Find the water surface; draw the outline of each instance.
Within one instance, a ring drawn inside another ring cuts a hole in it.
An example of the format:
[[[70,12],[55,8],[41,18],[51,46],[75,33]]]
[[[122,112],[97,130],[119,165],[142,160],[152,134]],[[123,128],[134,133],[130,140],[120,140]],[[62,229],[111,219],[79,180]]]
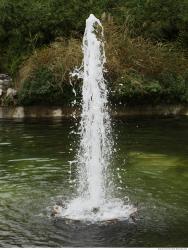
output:
[[[127,194],[131,203],[136,205],[139,211],[136,223],[121,222],[116,224],[101,224],[87,225],[83,223],[66,223],[61,220],[51,220],[50,215],[50,208],[61,198],[66,199],[74,193],[74,183],[76,176],[76,169],[71,169],[69,162],[74,159],[75,149],[78,144],[77,136],[70,134],[75,122],[70,120],[28,120],[0,121],[0,247],[10,247],[14,246],[31,247],[37,246],[44,247],[105,246],[128,247],[157,247],[161,246],[182,247],[188,245],[188,196],[188,119],[180,117],[174,118],[143,118],[135,117],[114,120],[114,134],[118,135],[116,156],[110,170],[114,178],[116,186],[115,194],[124,200]]]

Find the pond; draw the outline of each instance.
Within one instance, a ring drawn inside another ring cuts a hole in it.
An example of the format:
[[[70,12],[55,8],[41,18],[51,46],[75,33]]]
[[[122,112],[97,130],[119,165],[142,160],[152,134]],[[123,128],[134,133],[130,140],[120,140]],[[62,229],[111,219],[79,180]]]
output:
[[[113,120],[113,127],[117,150],[110,171],[116,186],[115,194],[122,199],[127,195],[132,204],[138,208],[138,215],[134,223],[120,222],[112,224],[98,223],[99,224],[69,223],[60,219],[53,220],[50,216],[51,207],[61,198],[66,199],[74,193],[74,184],[76,177],[76,169],[71,169],[69,161],[74,160],[75,151],[78,144],[78,137],[71,133],[75,126],[75,121],[71,120],[0,120],[0,247],[113,247],[186,247],[188,243],[188,160],[188,118],[182,117],[161,118],[153,117],[149,118],[133,117]]]

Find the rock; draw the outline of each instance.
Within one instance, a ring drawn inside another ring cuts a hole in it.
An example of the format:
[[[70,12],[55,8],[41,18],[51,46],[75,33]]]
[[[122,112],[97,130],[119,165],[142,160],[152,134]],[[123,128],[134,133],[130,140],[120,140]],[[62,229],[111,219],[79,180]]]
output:
[[[5,74],[0,74],[0,104],[1,106],[9,104],[14,104],[15,106],[16,102],[17,92],[12,86],[13,86],[12,79],[9,75]]]
[[[2,82],[3,85],[8,87],[9,86],[11,85],[11,81],[7,79],[3,80],[3,84]]]
[[[11,81],[12,80],[10,76],[6,74],[0,74],[0,80],[4,80],[2,81],[6,80]]]
[[[134,223],[136,223],[138,214],[138,212],[137,208],[134,208],[133,211],[130,216],[130,220]]]
[[[53,206],[51,214],[51,216],[56,217],[60,216],[60,215],[62,211],[62,207],[57,205]]]
[[[17,95],[17,91],[16,90],[12,88],[8,88],[6,93],[6,97],[10,97],[13,98]]]
[[[112,219],[110,219],[102,222],[109,224],[115,224],[119,222],[120,221],[116,218]]]
[[[11,88],[12,82],[11,76],[10,78],[7,74],[0,74],[0,89],[3,89],[5,91],[9,88]]]

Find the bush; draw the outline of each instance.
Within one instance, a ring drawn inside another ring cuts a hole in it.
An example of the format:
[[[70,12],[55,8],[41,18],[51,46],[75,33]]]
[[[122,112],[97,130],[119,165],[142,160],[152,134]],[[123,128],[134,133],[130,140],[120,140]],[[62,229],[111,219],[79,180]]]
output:
[[[65,83],[68,83],[69,81],[70,72],[73,71],[74,67],[81,64],[82,59],[81,44],[80,40],[74,39],[66,40],[59,37],[56,42],[52,43],[49,47],[45,47],[39,50],[35,50],[33,54],[29,58],[25,60],[21,67],[17,77],[17,87],[19,88],[22,84],[22,82],[26,80],[32,73],[34,71],[38,68],[44,66],[51,70],[55,77],[56,81],[60,86]]]
[[[188,101],[187,96],[187,79],[186,74],[188,66],[188,61],[183,52],[178,52],[173,46],[158,43],[154,44],[150,41],[146,40],[141,37],[134,38],[130,37],[129,32],[127,28],[123,28],[114,24],[112,18],[110,21],[104,23],[104,27],[106,42],[105,50],[106,48],[107,62],[106,67],[108,72],[106,75],[111,92],[110,97],[113,103],[147,104],[156,104],[160,102],[165,103],[171,103],[184,102]],[[59,38],[49,46],[35,51],[23,64],[19,72],[17,79],[17,87],[22,96],[18,101],[25,105],[42,103],[51,104],[64,104],[68,105],[73,100],[72,91],[72,87],[70,84],[70,72],[77,66],[81,65],[82,58],[81,43],[80,39],[72,39],[67,40]],[[36,100],[34,97],[37,93],[27,91],[31,88],[41,89],[37,85],[37,81],[40,86],[45,86],[45,91],[50,90],[42,96],[44,96],[43,102],[41,93],[37,95]],[[72,83],[77,90],[78,94],[76,98],[80,101],[80,82],[75,80]],[[47,85],[50,78],[51,86]],[[50,92],[52,96],[50,100]],[[27,100],[28,93],[30,95]]]
[[[67,39],[71,37],[78,38],[83,35],[86,18],[89,16],[91,9],[96,16],[100,17],[102,13],[110,7],[112,8],[114,4],[108,0],[85,1],[65,0],[0,0],[0,48],[2,49],[3,61],[3,65],[1,64],[0,70],[4,70],[12,75],[16,73],[22,59],[36,49],[49,44],[54,41],[58,37],[63,37]]]
[[[20,98],[19,99],[19,103],[24,105],[39,104],[55,104],[53,105],[62,104],[70,104],[73,99],[75,98],[73,94],[73,87],[77,90],[78,94],[76,97],[79,102],[80,96],[80,88],[79,81],[73,80],[70,84],[70,72],[73,71],[74,67],[81,64],[82,54],[79,40],[71,39],[68,41],[63,40],[59,38],[59,41],[52,44],[48,47],[38,50],[28,59],[24,63],[21,69],[17,78],[16,84]]]
[[[169,103],[180,102],[188,102],[188,80],[186,76],[186,72],[184,75],[180,75],[172,73],[167,73],[169,72],[165,73],[164,73],[159,76],[159,80],[161,83],[163,87],[164,96],[165,98],[165,102]]]
[[[19,92],[18,97],[18,104],[23,105],[39,105],[37,104],[54,105],[65,104],[69,103],[73,100],[74,96],[72,91],[72,87],[69,85],[65,85],[63,89],[59,87],[59,86],[56,82],[55,76],[51,70],[45,67],[40,67],[34,72],[32,73],[34,74],[24,81],[22,88]]]
[[[131,31],[131,34],[136,37],[141,36],[152,39],[153,41],[168,42],[172,42],[179,43],[187,48],[188,31],[187,27],[188,21],[188,2],[185,0],[156,0],[128,0],[126,1],[120,0],[119,7],[116,12],[117,19],[123,24],[123,23],[127,25]]]
[[[188,66],[188,61],[185,53],[181,51],[169,44],[155,43],[141,37],[132,38],[127,27],[119,26],[113,23],[105,23],[104,27],[106,43],[107,65],[109,72],[109,76],[113,79],[122,75],[122,72],[135,71],[142,75],[150,77],[156,77],[160,74],[164,72],[173,72],[179,74],[183,74],[187,70]]]
[[[151,40],[155,43],[171,43],[176,47],[182,48],[182,44],[187,50],[188,38],[188,2],[185,0],[138,0],[118,0],[114,1],[110,0],[91,0],[89,1],[61,0],[0,0],[0,51],[3,63],[0,63],[0,71],[4,71],[9,73],[15,75],[22,61],[36,49],[54,42],[57,37],[63,37],[70,40],[70,37],[79,38],[83,36],[85,25],[85,20],[89,15],[91,11],[99,18],[112,15],[117,25],[121,26],[121,29],[128,28],[130,33],[134,38],[138,38],[142,37],[146,40]]]
[[[112,103],[117,104],[129,104],[133,105],[152,104],[150,105],[157,104],[167,104],[188,103],[188,79],[184,74],[184,76],[171,73],[164,73],[158,76],[158,78],[156,79],[149,78],[134,74],[129,73],[118,79],[116,83],[112,85],[112,89],[110,97]]]
[[[159,82],[155,80],[149,79],[147,79],[137,74],[133,73],[130,73],[125,75],[118,79],[118,80],[112,87],[111,96],[110,96],[112,103],[119,104],[129,104],[133,105],[142,104],[149,104],[147,103],[153,104],[157,102],[159,97],[160,96],[162,92],[162,88]]]
[[[55,96],[56,97],[57,97],[59,93],[57,88],[55,84],[55,80],[53,75],[52,72],[47,69],[48,68],[43,67],[38,69],[33,76],[30,76],[24,83],[22,88],[19,93],[19,103],[25,105],[43,103],[52,103]]]

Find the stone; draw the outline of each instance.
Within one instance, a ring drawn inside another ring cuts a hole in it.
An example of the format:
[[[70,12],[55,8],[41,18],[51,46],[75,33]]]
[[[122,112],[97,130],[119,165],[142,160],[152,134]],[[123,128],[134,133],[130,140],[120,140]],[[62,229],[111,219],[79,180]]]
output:
[[[0,74],[0,80],[7,80],[11,81],[12,80],[10,76],[6,74]]]
[[[17,91],[16,90],[12,88],[8,88],[7,90],[6,97],[12,97],[12,98],[16,96],[17,95]]]
[[[9,87],[10,89],[12,85],[12,81],[11,77],[6,74],[0,74],[0,88],[4,90],[5,92]]]
[[[12,117],[15,118],[24,118],[25,114],[24,113],[24,107],[16,107],[12,113]]]
[[[62,207],[57,205],[56,205],[54,206],[53,206],[51,214],[52,217],[56,217],[60,216],[62,211]]]
[[[120,221],[116,218],[112,219],[111,219],[104,221],[103,222],[107,224],[115,224],[119,222]]]
[[[57,110],[53,110],[52,115],[54,117],[61,117],[62,115],[62,110],[60,109],[55,109]]]
[[[5,79],[5,81],[4,79],[2,84],[8,86],[10,85],[11,81],[7,79]]]

